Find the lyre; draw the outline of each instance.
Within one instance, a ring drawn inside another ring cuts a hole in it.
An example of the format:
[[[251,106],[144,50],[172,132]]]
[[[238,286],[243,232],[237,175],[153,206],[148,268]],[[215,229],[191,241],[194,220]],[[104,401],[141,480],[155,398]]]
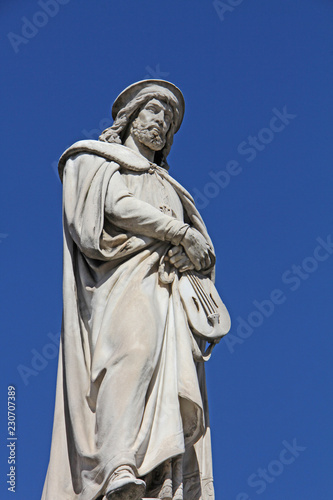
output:
[[[182,302],[187,315],[189,324],[193,332],[199,336],[212,343],[216,343],[229,332],[231,323],[229,314],[216,289],[209,277],[200,274],[195,271],[187,271],[182,274],[179,281],[179,289]]]

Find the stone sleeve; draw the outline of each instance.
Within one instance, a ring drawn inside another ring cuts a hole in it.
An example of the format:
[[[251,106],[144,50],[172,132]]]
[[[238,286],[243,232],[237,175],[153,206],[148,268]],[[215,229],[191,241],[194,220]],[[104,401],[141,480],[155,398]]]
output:
[[[138,199],[129,191],[119,172],[115,172],[110,180],[105,201],[105,215],[111,223],[120,228],[133,233],[158,239],[164,241],[169,241],[174,245],[179,245],[189,225],[163,213],[148,203]]]

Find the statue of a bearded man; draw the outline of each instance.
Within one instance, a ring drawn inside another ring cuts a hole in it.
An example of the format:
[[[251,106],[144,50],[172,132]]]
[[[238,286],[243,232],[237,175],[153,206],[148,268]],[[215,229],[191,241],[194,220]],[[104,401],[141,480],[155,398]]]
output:
[[[59,163],[60,176],[63,182],[64,266],[63,296],[64,300],[63,325],[60,350],[54,423],[50,462],[42,496],[42,500],[138,500],[144,497],[168,500],[212,500],[214,496],[208,411],[203,361],[210,355],[190,313],[198,314],[208,299],[217,306],[218,299],[204,288],[211,283],[215,261],[213,247],[201,218],[189,193],[168,174],[167,156],[183,118],[184,100],[180,90],[168,81],[147,80],[131,85],[118,96],[112,108],[114,124],[102,133],[99,141],[87,140],[76,143],[63,154]],[[211,347],[229,328],[229,317],[225,310],[223,319],[213,309],[209,314],[210,327],[220,324],[224,330],[212,340]]]

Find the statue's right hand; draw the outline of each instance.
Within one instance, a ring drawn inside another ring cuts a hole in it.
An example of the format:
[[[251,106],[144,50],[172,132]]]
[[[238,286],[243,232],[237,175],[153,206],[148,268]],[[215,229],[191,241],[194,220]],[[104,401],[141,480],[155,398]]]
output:
[[[190,227],[187,230],[180,244],[184,247],[185,252],[197,271],[203,270],[208,268],[211,264],[211,260],[209,251],[209,247],[205,239],[200,232],[195,229]]]

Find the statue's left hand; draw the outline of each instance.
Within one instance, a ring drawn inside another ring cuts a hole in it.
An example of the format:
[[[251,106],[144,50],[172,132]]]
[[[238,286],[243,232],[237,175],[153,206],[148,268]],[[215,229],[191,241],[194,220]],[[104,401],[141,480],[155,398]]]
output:
[[[194,269],[194,265],[193,264],[187,256],[182,246],[173,246],[168,252],[168,256],[170,263],[174,265],[180,272],[183,272]]]

